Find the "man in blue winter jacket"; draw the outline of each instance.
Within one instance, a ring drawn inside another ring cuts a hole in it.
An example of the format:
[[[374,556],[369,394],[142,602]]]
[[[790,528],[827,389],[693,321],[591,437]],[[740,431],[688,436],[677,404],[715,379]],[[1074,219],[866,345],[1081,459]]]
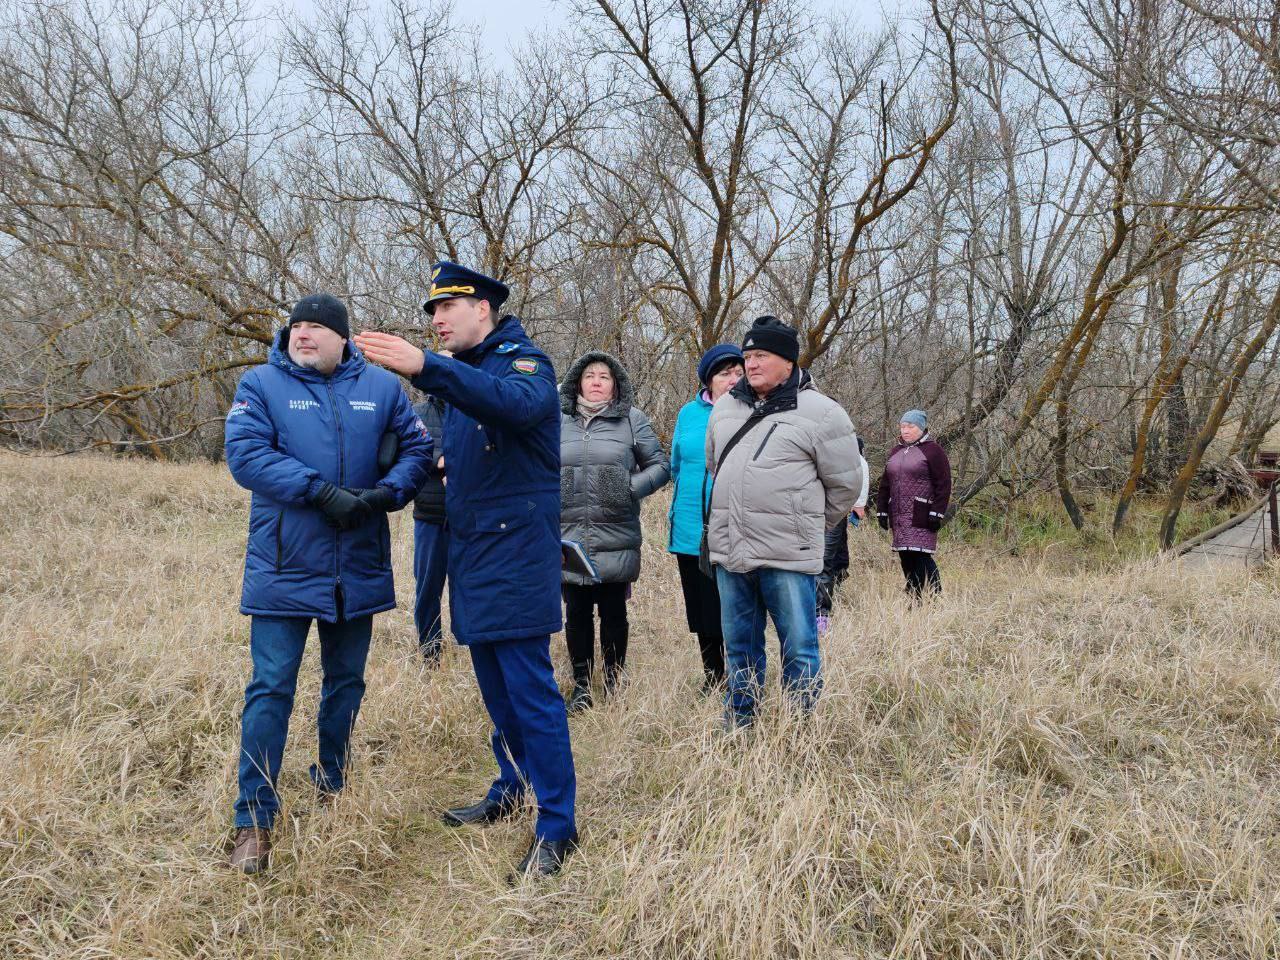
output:
[[[424,479],[432,442],[395,376],[367,364],[350,339],[348,313],[341,301],[325,293],[300,299],[264,363],[243,375],[225,422],[225,456],[234,479],[253,492],[240,612],[251,616],[252,678],[245,691],[232,866],[252,874],[267,866],[271,829],[279,807],[276,787],[305,641],[313,619],[317,622],[323,678],[318,715],[319,762],[310,768],[311,780],[322,797],[342,790],[350,736],[362,699],[373,614],[395,607],[387,511],[401,509]],[[399,458],[384,474],[378,462],[380,439],[389,430],[399,437]]]
[[[535,836],[518,870],[540,876],[554,873],[577,843],[574,810],[576,784],[565,707],[556,685],[549,651],[550,635],[561,630],[560,577],[560,414],[555,375],[549,360],[529,339],[516,316],[497,317],[509,292],[499,281],[453,263],[442,261],[433,268],[432,286],[424,307],[451,358],[422,350],[399,337],[371,331],[360,334],[356,341],[369,359],[410,378],[413,385],[447,403],[443,426],[451,627],[456,639],[469,649],[482,696],[495,728],[491,743],[500,774],[479,804],[447,810],[442,818],[447,825],[488,824],[512,815],[520,806],[526,784],[531,785],[539,807]]]

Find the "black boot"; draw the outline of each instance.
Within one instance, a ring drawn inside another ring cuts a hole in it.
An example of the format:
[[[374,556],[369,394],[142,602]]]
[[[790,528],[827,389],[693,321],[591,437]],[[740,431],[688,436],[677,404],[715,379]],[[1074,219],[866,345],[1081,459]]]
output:
[[[611,698],[616,697],[623,682],[623,668],[621,664],[611,664],[607,663],[604,668],[604,688],[606,697]]]
[[[541,840],[535,837],[523,859],[517,866],[516,871],[509,879],[513,884],[526,875],[539,879],[558,873],[566,857],[578,847],[578,840],[576,832],[571,838],[558,841]]]
[[[589,661],[584,662],[574,662],[573,667],[574,683],[566,702],[568,714],[575,714],[592,707],[591,678],[593,664]]]
[[[719,634],[712,634],[704,631],[697,634],[701,659],[704,671],[704,683],[702,689],[703,695],[710,694],[718,688],[723,688],[725,672],[723,642]]]
[[[519,801],[496,802],[486,798],[478,803],[467,807],[451,808],[442,813],[441,820],[446,826],[459,827],[466,825],[488,825],[511,816],[519,807]]]
[[[443,655],[443,645],[442,638],[436,638],[419,643],[419,650],[425,666],[431,669],[441,666]]]

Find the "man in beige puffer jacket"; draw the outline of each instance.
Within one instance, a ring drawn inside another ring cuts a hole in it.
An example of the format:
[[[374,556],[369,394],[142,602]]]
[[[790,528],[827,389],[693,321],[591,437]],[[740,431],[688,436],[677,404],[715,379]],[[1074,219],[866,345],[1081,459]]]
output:
[[[743,342],[746,376],[714,405],[707,431],[707,464],[714,475],[707,540],[720,594],[728,684],[726,706],[731,721],[741,726],[752,722],[765,674],[765,614],[773,620],[781,641],[783,687],[805,711],[811,711],[821,690],[821,661],[816,622],[816,576],[823,569],[824,533],[850,511],[859,493],[863,468],[852,423],[840,405],[817,390],[808,374],[797,366],[799,346],[796,330],[772,317],[757,318]]]

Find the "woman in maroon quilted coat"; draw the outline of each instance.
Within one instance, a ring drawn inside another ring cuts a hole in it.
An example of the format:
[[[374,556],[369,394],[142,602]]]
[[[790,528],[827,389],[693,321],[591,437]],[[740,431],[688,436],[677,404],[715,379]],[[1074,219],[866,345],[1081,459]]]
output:
[[[898,552],[906,583],[906,589],[913,601],[919,601],[926,587],[933,593],[941,592],[939,571],[933,557],[937,549],[937,532],[941,527],[951,495],[952,481],[949,459],[942,447],[929,437],[926,414],[920,410],[910,410],[901,417],[900,428],[901,442],[890,452],[877,492],[878,521],[882,529],[892,529],[894,550]]]

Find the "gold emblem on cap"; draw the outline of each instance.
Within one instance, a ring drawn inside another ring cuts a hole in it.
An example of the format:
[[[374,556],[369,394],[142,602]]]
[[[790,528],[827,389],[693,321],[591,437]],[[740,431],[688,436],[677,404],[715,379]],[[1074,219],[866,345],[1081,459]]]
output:
[[[460,295],[475,295],[475,287],[470,285],[457,285],[441,287],[437,286],[433,282],[429,295],[429,299],[441,295],[451,294]]]

